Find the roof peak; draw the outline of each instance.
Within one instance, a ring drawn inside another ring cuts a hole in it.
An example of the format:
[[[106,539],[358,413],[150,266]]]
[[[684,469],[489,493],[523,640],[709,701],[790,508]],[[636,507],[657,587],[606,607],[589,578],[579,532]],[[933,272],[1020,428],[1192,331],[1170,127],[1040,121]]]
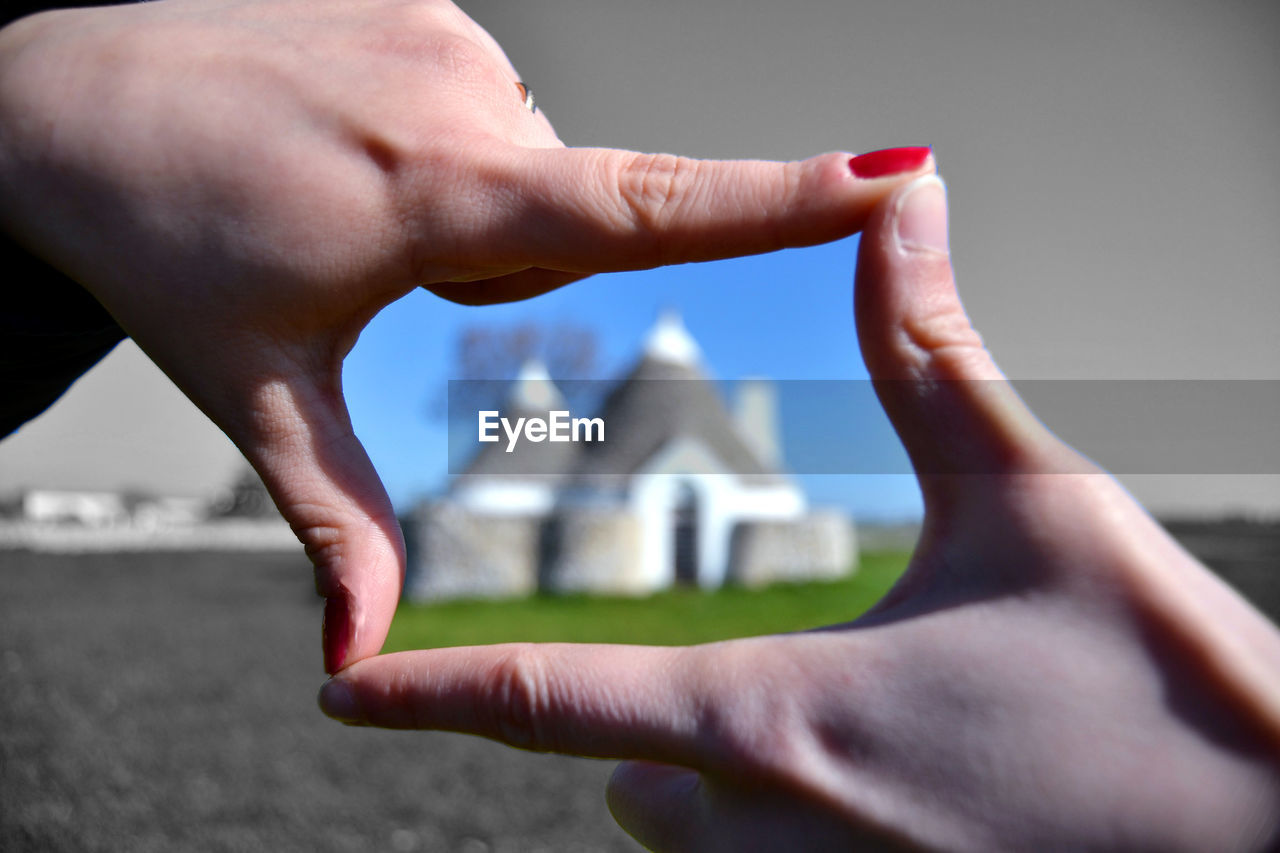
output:
[[[701,362],[701,350],[686,328],[679,313],[673,309],[666,309],[660,313],[645,342],[644,353],[646,357],[674,364],[696,366]]]
[[[539,412],[548,411],[564,403],[563,397],[551,378],[544,363],[536,358],[530,358],[523,363],[509,393],[509,401],[516,409]]]

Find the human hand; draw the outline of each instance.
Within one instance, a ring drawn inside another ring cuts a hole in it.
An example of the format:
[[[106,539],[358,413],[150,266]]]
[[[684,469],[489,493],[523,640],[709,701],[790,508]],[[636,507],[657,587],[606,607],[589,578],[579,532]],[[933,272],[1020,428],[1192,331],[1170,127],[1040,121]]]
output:
[[[482,303],[528,297],[598,271],[651,267],[821,242],[852,233],[891,187],[933,167],[927,150],[857,161],[852,172],[849,155],[831,154],[796,163],[702,162],[668,156],[563,147],[543,113],[525,109],[516,73],[491,37],[445,0],[266,0],[168,0],[158,3],[44,13],[0,30],[0,226],[87,287],[159,366],[227,433],[255,467],[312,558],[326,606],[325,666],[331,672],[380,650],[401,589],[405,557],[399,527],[381,483],[351,428],[341,388],[341,362],[375,312],[420,285],[459,302]]]
[[[1005,383],[964,313],[954,287],[947,246],[944,192],[934,178],[921,178],[877,207],[863,232],[857,276],[856,314],[865,363],[920,476],[927,511],[922,539],[903,579],[874,610],[852,623],[811,632],[682,648],[528,644],[406,652],[359,661],[322,689],[321,707],[341,720],[387,727],[444,729],[479,734],[526,748],[626,759],[609,782],[609,806],[621,826],[650,848],[663,851],[842,850],[861,848],[1238,850],[1270,847],[1280,836],[1280,636],[1268,622],[1182,550],[1113,480],[1060,443],[1032,417]]]

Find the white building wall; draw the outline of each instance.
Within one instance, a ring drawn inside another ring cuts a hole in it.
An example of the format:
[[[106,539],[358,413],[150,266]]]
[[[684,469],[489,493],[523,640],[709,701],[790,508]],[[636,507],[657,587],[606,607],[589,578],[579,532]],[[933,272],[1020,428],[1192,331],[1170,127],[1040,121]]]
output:
[[[800,517],[806,510],[806,502],[800,490],[790,483],[761,486],[746,485],[736,476],[728,473],[701,443],[684,440],[673,443],[658,453],[644,471],[634,478],[630,502],[642,525],[640,575],[650,590],[666,589],[674,583],[674,552],[672,516],[684,484],[692,489],[697,501],[698,585],[705,588],[717,588],[725,582],[729,567],[731,536],[738,521],[768,519],[776,520]]]
[[[743,486],[735,478],[720,476],[711,478],[714,484],[710,492],[714,499],[708,503],[705,522],[700,515],[699,537],[705,533],[705,541],[700,538],[700,552],[699,585],[705,588],[715,588],[723,585],[728,575],[731,539],[735,525],[741,521],[756,520],[781,520],[798,518],[806,512],[806,503],[803,494],[794,486],[787,484],[757,487]]]
[[[546,515],[552,511],[556,503],[556,493],[552,484],[513,480],[486,480],[482,482],[457,486],[450,499],[459,506],[474,513],[506,517],[513,516]]]

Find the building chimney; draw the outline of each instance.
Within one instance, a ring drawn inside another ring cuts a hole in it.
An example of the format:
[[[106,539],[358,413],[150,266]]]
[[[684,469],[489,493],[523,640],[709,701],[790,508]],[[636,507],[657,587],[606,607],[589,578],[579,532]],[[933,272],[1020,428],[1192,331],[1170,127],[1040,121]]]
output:
[[[776,392],[772,381],[762,378],[747,378],[738,382],[734,419],[739,432],[744,441],[766,468],[777,469],[782,465],[777,422]]]

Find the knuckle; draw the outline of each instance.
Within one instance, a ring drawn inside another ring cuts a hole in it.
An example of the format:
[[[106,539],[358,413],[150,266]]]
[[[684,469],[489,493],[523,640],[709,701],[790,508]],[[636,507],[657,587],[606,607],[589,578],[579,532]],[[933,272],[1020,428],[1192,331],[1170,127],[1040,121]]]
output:
[[[784,163],[779,174],[776,184],[770,184],[770,191],[757,199],[758,213],[764,232],[769,236],[769,249],[776,250],[788,246],[788,227],[794,213],[808,207],[815,195],[812,171],[804,161]]]
[[[295,535],[302,544],[305,552],[313,566],[333,572],[339,570],[342,564],[344,539],[340,526],[330,523],[320,523],[308,520],[293,521],[300,514],[294,509],[286,517],[292,517],[289,524]]]
[[[545,751],[553,749],[546,723],[550,706],[550,691],[543,658],[531,644],[515,644],[493,665],[487,674],[481,696],[482,707],[477,712],[488,719],[492,733],[504,742],[523,749]]]
[[[911,345],[925,352],[931,353],[953,348],[980,349],[984,346],[981,338],[973,328],[965,315],[956,308],[941,308],[943,309],[926,311],[908,318],[903,325],[903,331]]]
[[[685,206],[693,201],[691,197],[701,171],[700,161],[668,154],[637,154],[627,159],[620,167],[617,178],[619,193],[623,208],[629,215],[633,225],[656,235],[666,230]]]
[[[314,500],[310,502],[291,501],[282,505],[282,513],[318,573],[317,580],[325,579],[327,583],[334,583],[349,567],[353,544],[376,535],[376,522],[370,518],[363,518],[335,508],[331,504]],[[332,594],[322,589],[321,594]]]
[[[710,747],[714,762],[724,774],[768,783],[803,776],[806,760],[799,746],[796,727],[789,723],[790,712],[784,703],[773,697],[758,694],[704,717],[699,734]]]
[[[464,36],[450,33],[438,35],[432,38],[427,45],[428,56],[437,69],[455,78],[467,78],[487,73],[494,63],[487,51],[473,40]]]
[[[905,352],[923,365],[958,354],[966,358],[985,353],[983,340],[974,328],[954,292],[948,290],[926,295],[903,318],[899,330],[900,344]],[[951,277],[950,263],[944,259],[935,259],[926,262],[937,268],[920,271],[925,281],[949,281]]]
[[[486,51],[467,34],[467,29],[460,20],[461,14],[449,4],[404,0],[381,7],[378,15],[370,17],[355,25],[354,35],[361,40],[365,48],[380,57],[393,57],[415,63],[424,61],[442,63],[444,69],[470,67],[475,54],[487,55]]]
[[[762,782],[802,776],[805,761],[799,735],[805,728],[794,703],[788,698],[792,692],[759,677],[762,671],[757,657],[748,647],[728,655],[722,646],[714,660],[707,660],[705,667],[715,670],[702,677],[742,686],[720,695],[717,701],[709,702],[700,709],[697,720],[697,738],[707,751],[710,765],[724,775],[750,778]]]
[[[928,374],[939,379],[952,382],[975,379],[995,379],[999,375],[989,351],[978,342],[950,345],[938,348],[930,353]]]
[[[805,161],[792,161],[784,164],[780,172],[780,189],[779,194],[781,201],[780,210],[793,211],[807,206],[815,194],[815,182],[819,188],[830,182],[815,181],[815,177],[821,178],[821,173],[815,176],[813,167]]]

